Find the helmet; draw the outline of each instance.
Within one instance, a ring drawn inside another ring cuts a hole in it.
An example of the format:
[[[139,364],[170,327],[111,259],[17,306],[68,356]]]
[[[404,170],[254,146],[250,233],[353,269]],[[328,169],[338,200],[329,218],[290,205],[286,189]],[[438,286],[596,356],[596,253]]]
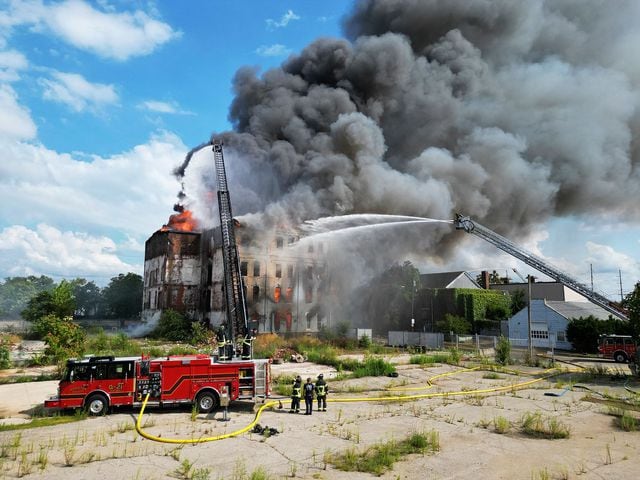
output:
[[[318,375],[318,378],[321,379],[323,378],[323,374],[322,373]]]

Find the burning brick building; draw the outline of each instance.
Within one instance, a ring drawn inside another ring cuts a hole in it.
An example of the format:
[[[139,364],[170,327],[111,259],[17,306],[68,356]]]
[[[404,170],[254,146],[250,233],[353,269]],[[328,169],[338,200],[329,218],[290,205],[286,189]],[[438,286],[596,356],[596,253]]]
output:
[[[326,245],[321,242],[300,242],[297,232],[284,229],[277,230],[269,235],[259,234],[236,223],[236,234],[250,327],[262,332],[284,333],[289,332],[315,332],[327,324],[330,313],[324,306],[329,294],[329,271],[326,259]],[[219,228],[199,231],[189,212],[185,210],[171,217],[169,223],[152,235],[145,243],[144,286],[142,320],[155,324],[164,310],[171,309],[214,326],[220,325],[225,319],[224,275]]]

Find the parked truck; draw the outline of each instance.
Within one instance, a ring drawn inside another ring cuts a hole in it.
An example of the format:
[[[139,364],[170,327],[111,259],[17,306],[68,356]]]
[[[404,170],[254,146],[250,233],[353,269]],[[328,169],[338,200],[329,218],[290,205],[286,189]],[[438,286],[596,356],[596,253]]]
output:
[[[604,334],[599,336],[598,343],[598,351],[602,358],[612,359],[619,363],[633,362],[636,357],[637,346],[632,337],[627,335]]]
[[[269,360],[236,360],[221,362],[206,354],[171,356],[161,358],[100,356],[68,361],[56,395],[46,400],[44,407],[57,409],[84,408],[92,415],[106,414],[111,407],[130,406],[140,406],[148,393],[148,406],[160,406],[181,404],[194,405],[201,412],[208,412],[237,400],[246,400],[257,403],[263,402],[269,395],[270,365]]]

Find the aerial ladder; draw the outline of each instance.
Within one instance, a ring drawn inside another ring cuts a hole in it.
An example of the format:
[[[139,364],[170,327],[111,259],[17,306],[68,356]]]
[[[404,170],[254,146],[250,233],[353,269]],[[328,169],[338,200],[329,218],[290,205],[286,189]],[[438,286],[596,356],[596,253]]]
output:
[[[565,285],[612,314],[623,319],[628,320],[628,316],[623,310],[620,305],[613,302],[579,282],[567,274],[561,271],[541,258],[515,244],[506,238],[470,219],[470,217],[456,213],[454,223],[455,228],[477,236],[492,244],[507,253],[522,261],[528,265],[553,279]]]
[[[220,360],[229,360],[238,356],[244,359],[250,359],[252,355],[252,337],[249,331],[246,300],[235,236],[234,221],[233,217],[223,154],[222,141],[215,138],[211,143],[213,151],[217,186],[217,193],[222,241],[222,251],[224,274],[224,293],[226,301],[226,325],[218,336]]]

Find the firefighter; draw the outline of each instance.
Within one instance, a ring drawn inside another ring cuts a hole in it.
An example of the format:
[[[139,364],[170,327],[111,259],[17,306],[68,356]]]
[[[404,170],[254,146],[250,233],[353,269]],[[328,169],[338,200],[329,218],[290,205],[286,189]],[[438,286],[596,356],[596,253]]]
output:
[[[313,383],[311,383],[311,378],[308,377],[303,389],[304,393],[305,407],[306,408],[305,415],[311,415],[313,408],[313,398],[315,387]]]
[[[317,381],[315,385],[316,394],[318,401],[318,411],[326,411],[326,398],[328,391],[328,387],[323,377],[322,372],[318,377]]]
[[[216,333],[218,352],[218,356],[219,360],[227,360],[227,356],[226,351],[227,343],[225,333],[225,329],[222,324],[218,329]]]
[[[301,377],[297,376],[294,382],[292,390],[291,401],[291,405],[289,413],[299,413],[300,409],[301,387]]]

